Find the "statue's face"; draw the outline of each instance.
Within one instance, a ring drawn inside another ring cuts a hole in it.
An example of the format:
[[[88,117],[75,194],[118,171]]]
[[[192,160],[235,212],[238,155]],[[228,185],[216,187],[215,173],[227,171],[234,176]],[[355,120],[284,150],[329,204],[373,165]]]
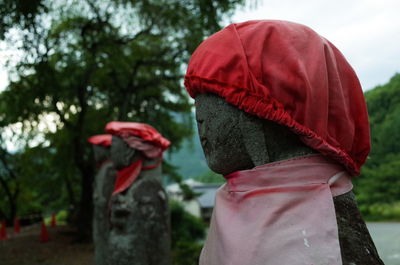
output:
[[[94,158],[96,163],[99,163],[106,160],[110,158],[110,148],[102,146],[97,145],[93,145]]]
[[[140,156],[139,152],[132,148],[119,137],[117,136],[113,136],[112,139],[112,144],[110,150],[110,152],[111,158],[115,166],[115,168],[119,170],[128,166],[134,161],[136,161]]]
[[[226,103],[224,99],[212,94],[200,94],[195,97],[196,117],[201,144],[209,167],[215,172],[224,175],[240,170],[251,168],[254,166],[246,150],[242,137],[241,129],[239,125],[239,116],[241,111],[233,105]]]
[[[161,175],[161,168],[142,171],[139,177],[148,181],[141,181],[137,180],[128,188],[126,190],[111,197],[111,212],[110,221],[116,234],[133,233],[134,237],[138,231],[143,231],[143,226],[140,225],[144,219],[148,225],[165,223],[165,221],[168,217],[167,197],[160,181],[155,177]]]
[[[111,224],[115,227],[117,232],[126,232],[127,227],[129,227],[129,222],[133,220],[131,220],[135,209],[134,208],[135,203],[134,201],[134,197],[132,193],[131,188],[128,189],[121,193],[111,196],[111,213],[110,220]]]

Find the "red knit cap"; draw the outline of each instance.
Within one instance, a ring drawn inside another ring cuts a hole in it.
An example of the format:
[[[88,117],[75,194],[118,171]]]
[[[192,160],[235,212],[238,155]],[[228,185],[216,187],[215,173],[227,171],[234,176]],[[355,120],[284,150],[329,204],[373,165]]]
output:
[[[101,135],[96,135],[89,138],[88,137],[88,142],[95,145],[98,145],[106,147],[110,147],[111,145],[112,139],[112,135],[108,134],[103,134]]]
[[[368,115],[360,83],[354,71],[337,48],[327,40],[306,26],[284,21],[263,20],[232,24],[208,38],[198,47],[191,57],[185,78],[185,85],[192,98],[198,93],[215,93],[230,103],[251,114],[285,125],[295,132],[305,144],[342,164],[353,175],[358,175],[363,164],[370,150],[370,141]]]

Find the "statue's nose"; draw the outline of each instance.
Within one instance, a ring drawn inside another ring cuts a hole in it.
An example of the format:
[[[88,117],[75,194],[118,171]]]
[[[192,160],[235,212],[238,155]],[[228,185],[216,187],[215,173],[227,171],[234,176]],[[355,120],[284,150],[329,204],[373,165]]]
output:
[[[126,197],[124,193],[120,193],[118,194],[113,196],[112,201],[113,201],[113,205],[114,205],[120,208],[126,208],[127,204]]]

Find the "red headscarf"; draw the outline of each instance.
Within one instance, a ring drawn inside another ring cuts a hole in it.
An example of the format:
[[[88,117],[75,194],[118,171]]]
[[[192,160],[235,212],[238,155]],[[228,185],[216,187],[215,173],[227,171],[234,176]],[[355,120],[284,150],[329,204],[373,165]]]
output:
[[[110,133],[110,134],[119,136],[124,139],[129,136],[134,136],[138,137],[147,142],[162,149],[162,151],[166,150],[171,143],[161,135],[156,129],[151,126],[147,124],[134,122],[128,122],[112,121],[107,124],[105,128],[106,132]]]
[[[327,40],[309,28],[299,24],[283,21],[264,20],[232,24],[208,38],[198,47],[191,57],[185,78],[185,85],[192,98],[198,93],[215,93],[230,103],[251,114],[285,125],[295,132],[305,144],[342,164],[353,175],[357,175],[370,150],[370,141],[368,115],[360,83],[354,71],[337,48]]]
[[[88,142],[95,145],[98,145],[106,147],[110,147],[111,145],[112,139],[112,135],[108,134],[103,134],[101,135],[96,135],[89,138],[88,137]]]
[[[142,170],[152,169],[158,166],[162,161],[162,153],[167,149],[170,144],[170,142],[166,139],[154,128],[148,124],[132,122],[126,122],[112,121],[107,124],[105,128],[106,132],[121,137],[129,146],[142,152],[146,157],[154,159],[155,158],[160,158],[158,163],[150,166],[143,167],[143,160],[139,159],[127,167],[118,171],[114,189],[113,195],[121,192],[127,189],[136,179]]]
[[[109,148],[111,145],[112,139],[112,135],[108,134],[104,134],[100,135],[95,135],[89,138],[88,139],[87,141],[92,144],[95,145],[101,146],[107,148]],[[106,159],[102,161],[101,161],[96,164],[96,168],[99,169],[105,164],[111,161],[109,160],[111,159]]]

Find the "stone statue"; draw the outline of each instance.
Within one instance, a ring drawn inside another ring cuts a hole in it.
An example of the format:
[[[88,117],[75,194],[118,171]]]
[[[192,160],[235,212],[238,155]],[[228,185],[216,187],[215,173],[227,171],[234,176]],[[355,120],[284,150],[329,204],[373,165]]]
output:
[[[131,147],[124,138],[114,134],[112,139],[111,154],[112,161],[119,172],[128,169],[133,165],[137,165],[139,160],[142,164],[133,182],[125,189],[119,192],[114,191],[111,201],[111,229],[109,239],[109,252],[110,264],[115,265],[170,265],[170,225],[167,195],[162,185],[161,178],[161,157],[149,158],[144,153],[146,152]],[[118,187],[118,178],[116,184]],[[105,130],[109,130],[108,126]],[[136,170],[133,168],[132,172]]]
[[[293,132],[283,126],[268,120],[264,120],[244,112],[214,94],[200,94],[195,97],[196,115],[199,135],[207,162],[211,170],[224,176],[236,171],[250,169],[268,163],[317,153],[303,144]],[[382,264],[372,239],[358,209],[354,194],[350,192],[333,198],[334,202],[339,233],[339,238],[343,265],[375,265]]]
[[[332,43],[306,26],[286,21],[272,20],[258,20],[232,24],[211,36],[200,44],[191,57],[185,77],[185,86],[191,97],[195,99],[196,115],[201,142],[208,165],[214,171],[223,175],[227,181],[217,192],[215,206],[207,239],[200,257],[200,265],[274,265],[278,264],[303,265],[316,264],[343,265],[377,265],[382,263],[359,211],[352,190],[351,177],[359,175],[361,166],[365,163],[370,147],[368,115],[360,83],[353,69],[340,52]]]
[[[110,214],[110,205],[109,203],[114,185],[116,173],[114,166],[110,158],[111,135],[98,135],[90,138],[89,142],[93,144],[93,149],[96,165],[98,170],[94,180],[93,195],[94,212],[93,217],[93,238],[95,262],[96,265],[105,265],[109,264],[108,261],[109,252],[107,247],[110,227],[110,222],[109,218]]]

